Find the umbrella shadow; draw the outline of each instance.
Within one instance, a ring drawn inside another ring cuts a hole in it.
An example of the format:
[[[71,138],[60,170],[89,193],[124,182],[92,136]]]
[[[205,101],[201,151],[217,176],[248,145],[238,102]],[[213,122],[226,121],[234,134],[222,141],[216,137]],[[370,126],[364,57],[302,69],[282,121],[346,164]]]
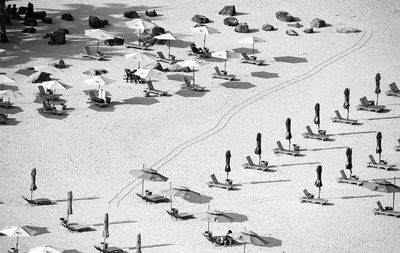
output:
[[[12,106],[9,108],[7,108],[3,110],[2,109],[3,113],[10,114],[16,114],[24,111],[23,109],[18,106]]]
[[[343,146],[340,147],[336,147],[322,148],[305,149],[300,149],[300,151],[317,151],[330,150],[341,149],[345,149],[349,147]]]
[[[394,116],[390,117],[386,117],[374,118],[369,118],[364,120],[370,120],[370,121],[374,120],[378,120],[391,119],[399,119],[400,117],[400,116]]]
[[[48,227],[44,227],[28,226],[24,226],[35,231],[35,235],[34,233],[35,236],[40,235],[47,234],[51,232],[46,228]]]
[[[234,51],[236,53],[240,53],[253,54],[253,49],[251,48],[239,47],[241,48],[235,48],[231,50]],[[255,48],[254,51],[255,55],[257,53],[261,53],[260,52],[259,50]]]
[[[256,28],[252,28],[251,30],[250,28],[248,33],[255,33],[259,31],[260,30]]]
[[[127,220],[125,221],[121,221],[109,222],[109,225],[113,225],[126,224],[130,224],[138,222],[136,221]],[[102,226],[105,224],[103,223],[97,223],[95,224],[90,225],[92,226]]]
[[[191,75],[175,74],[171,74],[173,75],[167,75],[168,80],[179,81],[183,83],[184,78],[185,76],[188,80],[192,81],[193,80],[193,76]]]
[[[225,61],[224,59],[213,57],[211,57],[207,58],[201,59],[207,62],[222,63],[226,62]]]
[[[233,16],[249,15],[248,14],[250,13],[242,12],[235,12],[237,13]]]
[[[241,183],[244,184],[259,184],[274,183],[288,182],[292,182],[291,181],[290,179],[284,179],[280,180],[275,180],[259,181],[243,182]]]
[[[171,48],[188,48],[191,42],[183,40],[177,39],[179,40],[175,40],[171,42]]]
[[[179,95],[183,97],[203,97],[207,92],[208,94],[209,90],[198,91],[194,91],[189,89],[182,89],[175,93],[175,94]]]
[[[84,93],[89,96],[89,92],[95,92],[95,94],[98,93],[98,89],[90,89],[88,90],[83,90]],[[110,92],[106,91],[105,92],[105,96],[112,96]]]
[[[98,106],[93,103],[92,102],[88,108],[98,112],[114,112],[116,107],[114,106],[124,104],[118,101],[113,101],[109,103],[108,102],[107,106],[103,107]]]
[[[264,245],[255,245],[257,246],[268,247],[272,248],[270,247],[278,247],[282,245],[282,241],[278,239],[272,237],[268,237],[260,236],[259,237],[267,243]]]
[[[309,61],[306,58],[290,56],[283,56],[281,57],[274,57],[274,58],[276,62],[293,63],[293,64],[300,63],[304,63]]]
[[[172,246],[176,244],[167,243],[163,243],[161,244],[147,245],[143,246],[142,244],[141,248],[150,248],[165,247]],[[133,250],[137,249],[137,247],[127,247],[128,250]]]
[[[15,126],[19,124],[20,123],[22,122],[20,121],[19,121],[14,118],[7,118],[6,123],[4,124],[0,124],[0,128],[2,126]]]
[[[376,194],[374,195],[369,195],[353,196],[348,196],[334,197],[331,199],[351,199],[366,198],[371,198],[385,196],[380,194]]]
[[[36,72],[37,71],[25,69],[20,69],[18,70],[14,73],[20,74],[25,76],[29,76]]]
[[[50,119],[55,119],[62,120],[68,117],[69,115],[70,114],[66,113],[59,115],[54,114],[50,113],[38,113],[45,118]]]
[[[135,97],[131,98],[123,100],[123,104],[134,105],[152,105],[158,103],[159,103],[159,101],[153,97]]]
[[[218,84],[226,88],[235,89],[248,89],[256,87],[255,85],[249,82],[232,81],[228,81],[228,82]]]
[[[77,201],[88,200],[96,200],[101,198],[93,196],[91,197],[77,198],[73,198],[73,201]],[[53,200],[56,202],[66,202],[69,200],[65,199],[61,199],[57,200]]]
[[[202,204],[206,204],[210,202],[213,198],[210,196],[205,195],[201,195],[199,196],[194,198],[188,197],[183,197],[183,199],[191,203]]]
[[[62,253],[84,253],[75,249],[69,249],[67,250],[62,251]]]
[[[364,134],[373,134],[378,132],[376,131],[361,131],[359,132],[350,132],[344,133],[330,134],[333,136],[344,136],[349,135]]]
[[[245,222],[249,220],[247,215],[246,217],[246,215],[233,212],[225,212],[224,210],[223,214],[230,217],[234,219],[234,222],[240,223]]]
[[[275,165],[278,167],[285,167],[296,166],[311,165],[322,164],[319,162],[308,162],[304,163],[293,163],[289,164]]]
[[[279,78],[279,74],[277,73],[272,73],[264,71],[259,71],[257,72],[251,72],[251,76],[256,77],[267,79],[275,78]]]

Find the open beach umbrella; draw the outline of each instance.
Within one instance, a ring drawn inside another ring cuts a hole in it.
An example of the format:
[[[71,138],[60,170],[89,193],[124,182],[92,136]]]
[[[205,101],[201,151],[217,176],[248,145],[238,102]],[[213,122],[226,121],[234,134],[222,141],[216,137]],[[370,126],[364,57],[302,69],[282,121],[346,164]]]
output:
[[[89,85],[95,85],[99,87],[100,90],[100,86],[104,85],[108,85],[112,83],[116,82],[116,80],[106,77],[102,76],[95,76],[93,77],[92,77],[83,81],[85,83]]]
[[[252,44],[252,52],[253,50],[252,54],[254,55],[254,44],[258,43],[267,42],[263,39],[252,35],[251,36],[241,39],[237,42],[247,44]]]
[[[155,25],[155,24],[139,18],[135,19],[134,19],[125,23],[128,27],[138,32],[138,42],[140,46],[140,33],[148,29],[152,29]]]
[[[381,78],[380,73],[377,73],[375,77],[376,88],[375,89],[375,93],[377,96],[376,106],[377,104],[378,106],[378,99],[379,95],[381,92],[380,86],[380,82]]]
[[[346,169],[350,170],[350,179],[352,176],[352,167],[353,169],[352,160],[352,150],[351,148],[347,148],[346,150],[346,154],[347,162],[345,166]]]
[[[320,195],[322,184],[323,186],[322,181],[322,166],[320,165],[318,165],[316,170],[317,174],[317,180],[315,182],[315,186],[319,188],[318,200],[320,197]]]
[[[182,186],[172,188],[170,183],[170,189],[164,190],[161,191],[161,194],[168,196],[170,196],[171,202],[170,200],[171,210],[172,208],[172,197],[180,197],[187,201],[194,203],[201,203],[201,194],[197,192],[190,190],[188,187]]]
[[[292,139],[291,128],[291,119],[289,118],[287,118],[285,123],[286,125],[286,131],[285,140],[286,138],[289,142],[289,147],[288,147],[290,151],[291,137]]]
[[[141,66],[145,66],[149,64],[154,63],[156,60],[148,55],[141,51],[133,53],[124,55],[126,56],[124,57],[128,59],[131,58],[136,58],[138,61],[138,69],[142,68],[141,67]]]
[[[161,71],[154,69],[137,69],[137,72],[136,70],[135,75],[140,76],[138,77],[148,80],[156,79],[154,80],[166,80],[168,79],[165,73]]]
[[[378,132],[376,136],[377,141],[376,152],[379,156],[379,163],[381,163],[381,159],[382,147],[381,143],[382,137],[382,133],[380,132]]]
[[[259,165],[261,165],[261,155],[262,151],[261,146],[261,142],[262,138],[261,133],[257,133],[256,140],[256,147],[254,151],[255,154],[259,155]]]
[[[192,60],[187,60],[180,62],[176,63],[180,66],[183,67],[190,67],[188,68],[192,69],[193,75],[193,86],[195,83],[195,69],[199,69],[201,65],[207,64],[203,61],[202,61],[191,59]]]
[[[104,246],[106,246],[106,240],[109,236],[109,216],[107,212],[104,217],[104,225],[103,229],[102,236],[104,239]]]
[[[202,26],[199,26],[191,28],[192,31],[195,32],[204,34],[203,45],[203,47],[205,47],[206,41],[206,35],[209,35],[219,33],[215,28],[212,28],[205,25],[200,25]]]
[[[3,90],[4,83],[5,84],[15,83],[16,82],[7,76],[5,75],[0,75],[0,78],[1,90]]]
[[[102,40],[102,41],[110,39],[114,39],[114,35],[111,34],[101,29],[92,29],[90,30],[85,30],[85,36],[91,37],[92,38],[97,39],[97,47],[96,51],[98,51],[99,41]]]
[[[53,90],[54,93],[54,95],[56,90],[67,90],[67,88],[59,82],[55,80],[51,80],[51,81],[42,82],[41,85],[46,89]]]
[[[320,129],[320,105],[321,104],[317,103],[315,105],[315,113],[314,122],[317,126],[318,124],[318,133]]]
[[[362,186],[371,190],[374,191],[389,193],[393,193],[393,202],[392,207],[394,211],[395,196],[395,192],[400,192],[400,187],[396,185],[395,184],[396,178],[394,178],[394,183],[392,184],[391,182],[384,180],[380,180],[369,182],[364,182]]]
[[[29,237],[34,236],[40,234],[40,231],[35,228],[36,227],[26,226],[12,226],[8,227],[4,228],[6,229],[0,230],[0,234],[3,234],[10,237],[17,237],[16,245],[15,250],[16,248],[16,252],[18,252],[18,245],[19,237]]]
[[[228,59],[238,58],[239,57],[237,53],[230,51],[226,50],[222,50],[220,51],[219,51],[211,53],[211,56],[217,58],[224,59],[224,71],[226,71],[226,63]]]
[[[69,215],[72,215],[73,213],[72,205],[73,197],[72,191],[68,191],[67,194],[67,216],[66,223],[68,226],[69,219]]]
[[[210,229],[209,224],[210,222],[221,223],[227,223],[234,222],[234,218],[223,212],[216,210],[209,210],[206,212],[201,213],[194,215],[198,218],[203,221],[207,221],[208,225],[207,226],[207,230],[209,233]]]
[[[16,99],[24,97],[23,96],[23,94],[17,91],[7,90],[4,90],[0,91],[0,96],[2,97],[6,97],[8,98],[8,102],[10,105],[10,98],[12,97]]]
[[[137,236],[137,242],[136,249],[136,253],[142,253],[141,248],[141,236],[140,232]]]
[[[244,230],[239,233],[234,235],[235,240],[239,241],[239,242],[243,243],[244,249],[243,253],[244,252],[246,252],[246,244],[250,244],[263,247],[268,246],[269,242],[268,243],[268,238],[266,238],[262,236],[260,236],[254,232],[249,230]]]
[[[154,37],[154,39],[161,40],[167,40],[168,42],[168,59],[170,56],[170,46],[171,40],[176,40],[176,38],[170,33],[164,33],[166,34],[162,34]]]
[[[228,152],[227,150],[225,156],[226,160],[225,171],[227,174],[227,180],[229,176],[229,174],[230,170],[231,171],[230,163],[231,153],[229,149]]]
[[[345,100],[344,105],[343,103],[343,108],[347,110],[347,119],[349,119],[349,114],[350,102],[349,104],[350,96],[350,90],[349,88],[345,88],[344,92]]]
[[[33,192],[37,190],[36,181],[36,168],[33,168],[31,172],[31,183],[30,187],[31,195],[31,201],[33,198]]]
[[[28,252],[29,253],[61,253],[61,252],[57,250],[50,246],[46,245],[42,246],[41,246],[34,248],[30,249]]]
[[[145,180],[149,181],[158,182],[165,182],[169,179],[168,178],[159,173],[155,170],[150,168],[146,168],[145,164],[143,164],[143,169],[139,170],[131,170],[129,173],[134,176],[140,179],[142,179],[142,196],[144,193],[144,182]]]
[[[7,50],[3,49],[0,48],[0,53],[4,52],[5,51]]]

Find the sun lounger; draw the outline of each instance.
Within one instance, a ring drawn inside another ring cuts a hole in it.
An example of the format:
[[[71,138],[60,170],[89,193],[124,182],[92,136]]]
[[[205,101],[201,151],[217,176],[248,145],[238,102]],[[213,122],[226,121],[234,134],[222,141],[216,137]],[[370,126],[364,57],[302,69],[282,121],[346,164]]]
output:
[[[384,105],[374,105],[373,102],[368,101],[366,97],[365,96],[361,98],[360,99],[361,104],[356,106],[357,110],[361,110],[375,112],[379,112],[386,108],[385,107]]]
[[[400,97],[400,91],[396,84],[397,83],[392,82],[394,83],[389,84],[389,86],[390,90],[386,91],[386,94],[389,96],[393,96]]]
[[[177,220],[179,219],[180,220],[184,220],[194,218],[193,214],[187,213],[183,213],[178,211],[178,209],[174,208],[173,208],[170,210],[165,211],[171,216]]]
[[[176,60],[169,59],[165,58],[165,57],[162,52],[158,51],[157,54],[158,56],[156,60],[159,61],[164,62],[169,64],[173,64],[177,62]],[[175,58],[174,55],[173,58]]]
[[[125,251],[119,248],[115,247],[107,247],[107,249],[103,249],[100,247],[96,245],[94,245],[94,248],[99,251],[105,253],[124,253]]]
[[[358,177],[354,176],[353,176],[350,178],[347,177],[347,176],[343,170],[341,170],[340,173],[341,173],[341,177],[337,179],[338,184],[339,183],[343,183],[354,184],[359,186],[363,184],[364,182],[368,182],[366,181],[358,180]]]
[[[340,112],[337,110],[335,110],[336,117],[331,118],[333,122],[343,123],[353,125],[357,123],[357,120],[350,119],[346,119],[342,118]]]
[[[213,175],[212,173],[211,177],[212,181],[208,182],[207,183],[208,187],[217,187],[229,190],[233,189],[236,186],[234,185],[233,185],[231,181],[230,181],[226,183],[222,183],[218,181],[214,173]]]
[[[396,141],[398,141],[399,145],[395,146],[395,151],[400,151],[400,138]]]
[[[190,50],[192,50],[188,52],[188,55],[195,56],[198,58],[207,58],[211,57],[211,55],[208,50],[207,48],[198,48],[194,43],[190,43]]]
[[[126,44],[126,48],[132,48],[136,49],[143,50],[143,51],[148,49],[149,47],[150,46],[146,44],[130,43],[124,43]]]
[[[325,204],[329,201],[325,199],[318,199],[314,198],[314,195],[309,193],[308,192],[306,189],[303,190],[305,197],[301,197],[300,200],[301,203],[305,202],[306,203],[311,203],[324,205]]]
[[[284,154],[288,155],[297,156],[301,153],[300,152],[295,150],[290,150],[284,149],[280,141],[277,141],[278,148],[274,148],[273,151],[276,154]]]
[[[89,103],[92,103],[101,108],[102,107],[106,107],[108,103],[107,102],[111,101],[111,98],[107,96],[105,100],[100,98],[96,96],[94,91],[89,91],[88,93],[90,97],[89,99]]]
[[[388,170],[393,169],[391,168],[395,167],[395,165],[391,165],[383,162],[377,163],[372,155],[369,155],[370,162],[367,163],[367,167]]]
[[[105,59],[104,58],[104,54],[100,52],[98,52],[95,54],[93,54],[89,46],[85,45],[87,46],[84,46],[84,53],[81,53],[81,57],[85,57],[94,59],[99,60]]]
[[[310,127],[311,126],[308,126],[306,127],[307,131],[306,133],[303,133],[304,138],[310,138],[324,141],[328,140],[330,136],[325,134],[317,134],[313,133]]]
[[[236,76],[232,74],[228,75],[229,74],[222,74],[217,66],[213,69],[215,69],[215,73],[213,75],[212,73],[212,78],[216,78],[229,80],[230,81],[236,78]]]
[[[38,88],[39,90],[39,94],[38,92],[37,96],[43,99],[47,99],[56,100],[58,99],[63,95],[59,94],[51,94],[46,92],[43,86],[39,85]]]
[[[170,199],[162,195],[156,194],[148,194],[144,195],[140,194],[137,193],[138,196],[144,200],[149,203],[165,203],[170,202]]]
[[[51,107],[48,105],[46,100],[43,100],[42,102],[43,106],[42,108],[38,108],[38,112],[41,114],[51,114],[58,115],[58,116],[67,114],[67,111],[65,110],[58,110],[54,107]]]
[[[12,104],[11,102],[7,101],[3,101],[3,99],[1,96],[0,101],[0,107],[7,108],[11,108]]]
[[[377,201],[378,208],[374,208],[373,211],[375,215],[380,215],[393,216],[398,218],[400,217],[400,213],[399,211],[395,211],[390,207],[383,208],[383,207],[380,201]]]
[[[183,78],[184,82],[181,87],[183,89],[189,89],[193,91],[204,91],[205,89],[205,87],[194,84],[191,84],[190,80],[186,77]]]
[[[153,85],[152,81],[147,81],[148,88],[147,88],[143,91],[147,94],[145,95],[152,93],[150,94],[155,94],[159,96],[164,96],[168,94],[166,91],[163,91],[155,89]]]
[[[34,206],[39,205],[49,205],[56,204],[50,200],[51,199],[45,198],[40,198],[31,200],[23,196],[22,197],[23,199],[29,203],[29,204]]]
[[[202,233],[205,238],[214,244],[218,246],[231,246],[237,244],[239,243],[231,237],[228,238],[227,236],[213,236],[211,232],[210,231],[206,231]]]
[[[75,223],[71,223],[67,224],[65,218],[60,218],[61,222],[61,225],[68,229],[71,232],[80,232],[78,233],[84,232],[93,231],[94,229],[90,227],[85,226],[81,226]]]
[[[268,171],[269,167],[266,165],[260,165],[254,164],[250,156],[247,156],[246,158],[248,162],[248,163],[243,164],[244,169],[252,169],[257,170]]]
[[[242,63],[246,63],[258,65],[264,65],[262,64],[266,61],[262,60],[257,60],[248,56],[246,53],[241,53],[243,57],[241,60]]]

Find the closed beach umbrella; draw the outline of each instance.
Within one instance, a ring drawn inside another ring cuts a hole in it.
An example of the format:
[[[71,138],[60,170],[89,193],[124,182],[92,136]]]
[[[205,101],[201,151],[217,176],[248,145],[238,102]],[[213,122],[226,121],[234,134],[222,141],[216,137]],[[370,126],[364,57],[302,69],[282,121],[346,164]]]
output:
[[[395,186],[395,182],[396,178],[394,178],[394,183],[392,184],[391,182],[384,180],[380,180],[369,182],[364,182],[362,186],[371,190],[374,191],[389,193],[393,193],[393,202],[392,207],[394,211],[395,196],[395,192],[400,192],[400,187],[396,185]]]
[[[142,196],[144,193],[144,182],[145,180],[149,181],[158,182],[165,182],[169,179],[168,178],[160,174],[155,170],[150,168],[146,168],[144,163],[143,165],[143,169],[141,170],[132,170],[131,169],[130,174],[140,179],[142,179]]]
[[[31,201],[33,198],[33,192],[37,190],[36,181],[36,168],[33,168],[31,172],[31,183],[30,187],[31,195]]]
[[[92,77],[83,81],[85,83],[89,85],[94,85],[98,86],[99,90],[99,97],[103,97],[102,96],[101,92],[100,87],[104,85],[108,85],[112,83],[116,82],[116,80],[106,77],[102,76],[96,76]]]
[[[2,87],[1,88],[2,91],[3,89],[4,84],[7,84],[14,83],[16,82],[7,76],[5,75],[0,75],[0,83]]]
[[[347,162],[345,166],[346,169],[350,170],[350,179],[352,176],[352,167],[353,169],[352,160],[352,150],[351,148],[347,148],[346,151]]]
[[[211,56],[216,58],[223,59],[224,59],[224,71],[226,71],[226,61],[229,59],[237,58],[240,56],[236,53],[231,51],[226,50],[223,50],[219,51],[211,53]]]
[[[153,80],[151,79],[160,80],[167,80],[167,77],[164,72],[154,69],[137,69],[137,72],[136,70],[135,75],[139,76],[141,78],[148,80]]]
[[[379,156],[379,163],[381,163],[381,159],[382,147],[381,143],[382,137],[382,133],[380,132],[378,132],[376,136],[377,141],[376,152]]]
[[[261,133],[257,133],[256,140],[256,147],[254,151],[255,154],[259,156],[259,165],[261,165],[261,153],[262,155],[261,142],[262,138]]]
[[[381,77],[379,73],[377,73],[375,77],[376,88],[375,89],[375,93],[377,96],[377,100],[376,104],[378,105],[378,99],[380,92],[381,94],[380,83]]]
[[[15,249],[17,250],[14,252],[18,252],[18,243],[19,237],[29,237],[37,235],[39,235],[41,232],[34,227],[28,226],[12,226],[8,227],[4,228],[6,229],[0,230],[0,234],[3,234],[10,237],[17,237],[16,245]]]
[[[212,28],[205,25],[200,25],[202,26],[199,26],[191,28],[192,31],[195,32],[204,34],[203,45],[203,47],[205,47],[206,41],[206,35],[209,35],[219,33],[215,28]]]
[[[124,55],[126,56],[124,57],[128,59],[130,58],[134,58],[138,59],[138,69],[142,68],[141,67],[141,66],[145,66],[155,62],[156,60],[148,55],[144,53],[141,51],[138,52]]]
[[[323,186],[321,177],[322,175],[322,166],[320,165],[318,165],[316,170],[317,174],[317,180],[315,182],[315,186],[319,188],[318,200],[320,197],[320,195],[322,184]]]
[[[72,215],[73,213],[72,204],[73,196],[72,191],[68,191],[70,192],[67,192],[67,219],[66,223],[68,226],[69,219],[69,215]]]
[[[228,180],[229,173],[231,170],[230,163],[231,153],[229,149],[228,152],[227,150],[225,156],[226,160],[225,171],[227,174],[227,178]]]
[[[345,88],[344,92],[345,100],[344,104],[343,105],[344,109],[348,110],[347,111],[347,120],[349,117],[349,113],[350,103],[349,104],[350,97],[350,90],[349,88]]]
[[[250,244],[258,246],[264,247],[268,246],[269,242],[268,243],[268,238],[266,238],[262,236],[260,236],[254,232],[249,230],[244,230],[246,231],[242,231],[234,236],[235,240],[239,241],[239,242],[243,243],[244,249],[243,253],[244,252],[246,252],[246,244]]]
[[[252,44],[252,53],[254,56],[254,44],[258,43],[267,42],[263,39],[258,37],[252,35],[252,36],[247,37],[239,40],[239,43],[250,44]]]
[[[318,124],[318,133],[320,129],[320,105],[321,104],[317,103],[315,105],[315,113],[314,122],[317,126]]]
[[[92,38],[97,39],[97,47],[96,51],[98,51],[99,42],[100,40],[104,41],[105,40],[114,39],[114,35],[111,34],[101,29],[92,29],[90,30],[85,30],[85,36],[91,37]]]
[[[109,217],[108,213],[106,213],[104,219],[104,225],[103,229],[102,236],[104,239],[104,246],[106,249],[106,240],[109,236]]]
[[[164,33],[166,34],[162,34],[154,37],[155,39],[160,40],[164,40],[168,41],[168,59],[170,56],[170,46],[171,40],[176,40],[176,38],[170,33]]]
[[[291,137],[292,139],[291,128],[291,120],[292,119],[288,118],[286,120],[286,131],[285,140],[286,138],[289,142],[289,149],[290,151]]]
[[[41,247],[37,247],[29,250],[28,253],[61,253],[61,252],[57,250],[50,246],[39,246]]]
[[[138,42],[140,46],[140,33],[143,32],[148,29],[152,29],[155,25],[155,24],[139,18],[135,19],[134,19],[125,23],[128,27],[138,32]]]

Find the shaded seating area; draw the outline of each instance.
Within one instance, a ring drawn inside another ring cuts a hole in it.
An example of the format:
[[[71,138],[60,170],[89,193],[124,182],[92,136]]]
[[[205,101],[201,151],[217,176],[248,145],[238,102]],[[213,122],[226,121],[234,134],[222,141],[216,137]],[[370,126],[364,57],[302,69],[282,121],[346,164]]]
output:
[[[305,188],[303,191],[303,192],[305,196],[300,198],[300,202],[303,203],[308,203],[319,204],[323,205],[328,203],[328,200],[320,198],[316,199],[313,194],[309,193]]]
[[[375,105],[374,101],[369,101],[365,96],[361,98],[360,99],[361,104],[356,106],[357,110],[360,110],[374,112],[380,112],[385,109],[385,106],[383,105]]]
[[[194,84],[191,84],[190,80],[186,77],[183,78],[184,82],[181,87],[183,89],[188,89],[194,91],[204,91],[205,89],[205,87]]]
[[[41,198],[33,199],[31,200],[23,196],[22,197],[23,199],[31,205],[33,206],[46,205],[52,205],[56,203],[47,198]]]
[[[59,116],[68,114],[67,113],[67,110],[59,110],[54,107],[55,106],[51,104],[49,100],[42,100],[42,108],[38,108],[38,112],[41,114],[50,114]]]
[[[138,196],[145,201],[149,203],[166,203],[170,202],[170,199],[162,195],[158,194],[153,194],[151,191],[147,190],[146,190],[144,195],[137,193],[137,197]]]
[[[349,178],[345,173],[344,170],[341,170],[340,172],[341,174],[341,178],[340,176],[337,180],[338,183],[345,183],[352,184],[360,186],[361,185],[365,182],[367,182],[368,181],[359,180],[359,178],[357,176],[353,175],[353,176]]]
[[[251,169],[258,170],[267,171],[269,170],[268,163],[264,161],[261,162],[261,165],[254,164],[250,156],[248,156],[246,157],[247,163],[243,164],[244,169]]]
[[[97,60],[103,60],[105,56],[104,57],[104,53],[100,52],[96,52],[96,54],[93,54],[89,46],[87,45],[82,49],[84,49],[84,53],[81,53],[81,57],[84,58],[89,58]]]
[[[205,238],[209,241],[218,246],[231,246],[236,244],[236,245],[240,244],[232,237],[227,235],[223,236],[214,236],[211,231],[206,231],[202,233]]]
[[[234,185],[232,180],[226,180],[226,183],[219,182],[216,177],[215,174],[212,174],[211,177],[212,181],[208,182],[207,183],[208,187],[216,187],[225,189],[230,190],[234,189],[236,185]]]
[[[144,90],[145,94],[145,97],[147,97],[151,94],[154,94],[158,96],[164,96],[168,94],[168,92],[166,91],[159,90],[154,88],[152,81],[148,81],[146,82],[148,87]]]
[[[372,155],[369,155],[370,162],[367,163],[367,167],[388,170],[389,170],[396,166],[394,165],[387,164],[387,162],[383,160],[379,161],[379,163],[378,164]]]
[[[162,62],[170,64],[173,64],[177,62],[175,59],[175,56],[172,55],[171,54],[169,59],[166,58],[162,52],[158,51],[157,53],[157,57],[156,60]]]
[[[315,139],[325,141],[329,139],[330,136],[324,133],[325,134],[322,134],[321,129],[319,134],[313,133],[312,128],[311,130],[310,126],[307,126],[306,128],[307,132],[302,134],[304,138],[308,138]]]
[[[38,86],[39,92],[36,96],[42,99],[47,99],[56,100],[58,99],[63,95],[59,94],[53,94],[51,90],[47,90],[47,92],[42,85],[40,85]]]
[[[102,107],[106,107],[111,101],[111,97],[105,97],[105,99],[100,98],[96,96],[94,91],[89,91],[88,93],[90,97],[89,98],[89,102],[87,103],[92,103],[101,108]]]
[[[375,215],[380,215],[393,216],[398,218],[400,217],[400,213],[399,211],[395,211],[391,208],[393,207],[383,207],[380,201],[377,201],[377,204],[378,208],[374,208],[373,211]]]
[[[357,124],[358,121],[356,120],[351,119],[347,119],[343,118],[338,110],[335,110],[336,117],[331,118],[334,123],[343,123],[352,125]]]
[[[196,47],[195,43],[191,43],[189,44],[190,50],[188,53],[188,55],[192,56],[196,56],[198,58],[207,58],[211,57],[211,54],[207,48]]]
[[[68,231],[73,232],[77,232],[81,233],[82,232],[86,232],[93,231],[94,229],[90,227],[86,226],[82,226],[75,223],[68,223],[67,225],[67,220],[64,218],[60,218],[61,224],[64,227],[68,229]]]
[[[389,97],[390,96],[400,97],[400,90],[396,84],[397,83],[392,82],[394,83],[389,84],[389,87],[390,89],[386,91],[386,93]]]
[[[277,144],[278,148],[274,148],[273,151],[276,154],[282,154],[294,156],[298,156],[300,153],[300,151],[298,150],[292,150],[284,149],[283,146],[280,141],[277,141]]]
[[[257,60],[254,56],[250,57],[245,53],[241,53],[241,54],[243,58],[241,60],[242,63],[254,64],[255,65],[263,65],[265,61],[263,60]]]
[[[236,77],[236,75],[231,74],[229,75],[225,73],[221,73],[221,72],[218,67],[217,65],[215,68],[214,66],[215,71],[216,72],[212,74],[212,78],[216,78],[228,80],[230,81],[235,79]]]
[[[171,208],[171,209],[166,211],[169,215],[177,220],[185,220],[194,218],[193,214],[180,212],[179,211],[177,208]]]
[[[4,114],[0,113],[0,124],[6,124],[8,120],[9,119],[7,114]]]
[[[0,107],[7,108],[11,108],[13,104],[12,102],[11,104],[11,102],[7,100],[8,101],[3,101],[3,97],[0,97]]]

